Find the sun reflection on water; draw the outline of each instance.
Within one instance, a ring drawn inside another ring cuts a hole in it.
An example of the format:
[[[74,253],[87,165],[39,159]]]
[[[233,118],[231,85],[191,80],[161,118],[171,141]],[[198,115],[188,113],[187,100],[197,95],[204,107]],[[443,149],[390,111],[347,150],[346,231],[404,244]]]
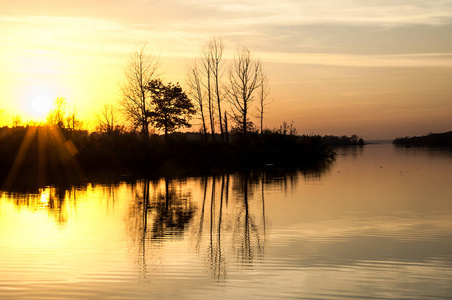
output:
[[[39,189],[40,195],[40,201],[42,206],[47,206],[49,205],[50,195],[50,188],[46,188],[44,189]]]

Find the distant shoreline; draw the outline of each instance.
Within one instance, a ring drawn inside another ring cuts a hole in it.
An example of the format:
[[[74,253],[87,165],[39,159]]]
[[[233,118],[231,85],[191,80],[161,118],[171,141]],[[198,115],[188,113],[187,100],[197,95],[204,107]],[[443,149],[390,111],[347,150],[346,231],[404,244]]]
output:
[[[366,140],[366,145],[379,144],[392,144],[393,142],[393,140],[389,139],[386,139],[382,140]]]
[[[399,145],[411,147],[412,146],[436,147],[443,147],[452,148],[452,131],[441,133],[431,133],[427,135],[421,136],[408,137],[400,138],[396,138],[393,142],[394,145]]]

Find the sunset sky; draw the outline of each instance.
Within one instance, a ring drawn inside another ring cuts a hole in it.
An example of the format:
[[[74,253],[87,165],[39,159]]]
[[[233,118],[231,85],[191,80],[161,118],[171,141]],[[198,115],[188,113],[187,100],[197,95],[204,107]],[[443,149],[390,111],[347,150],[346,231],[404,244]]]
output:
[[[452,1],[350,0],[346,1],[314,0],[242,0],[238,1],[218,0],[103,0],[57,1],[0,1],[0,126],[11,125],[13,116],[20,115],[25,122],[30,119],[41,120],[48,109],[40,105],[61,95],[77,107],[88,128],[95,128],[94,117],[104,103],[116,103],[120,96],[118,84],[123,80],[123,71],[129,56],[140,43],[146,42],[160,58],[160,72],[164,80],[185,84],[187,67],[199,56],[202,46],[214,36],[221,37],[225,47],[225,59],[232,58],[236,48],[242,45],[247,46],[255,56],[261,58],[270,83],[272,103],[267,114],[266,127],[277,127],[284,121],[293,122],[300,134],[357,134],[366,139],[385,139],[452,130]]]

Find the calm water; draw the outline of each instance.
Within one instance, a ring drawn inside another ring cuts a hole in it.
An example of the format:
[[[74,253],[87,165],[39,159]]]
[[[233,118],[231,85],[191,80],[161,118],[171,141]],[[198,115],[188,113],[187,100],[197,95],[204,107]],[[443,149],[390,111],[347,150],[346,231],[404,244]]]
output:
[[[325,299],[452,299],[452,153],[410,148],[395,148],[391,145],[370,145],[360,149],[339,151],[336,161],[317,171],[305,172],[287,172],[271,167],[267,171],[180,180],[141,180],[111,184],[92,184],[81,187],[49,187],[32,194],[0,194],[0,299],[58,299],[62,298],[107,299],[159,299],[163,298],[206,299],[273,299],[282,298]]]

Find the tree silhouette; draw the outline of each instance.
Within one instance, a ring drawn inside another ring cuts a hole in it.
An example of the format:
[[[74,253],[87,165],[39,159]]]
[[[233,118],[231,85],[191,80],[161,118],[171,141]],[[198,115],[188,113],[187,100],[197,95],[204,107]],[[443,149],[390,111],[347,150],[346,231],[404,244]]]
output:
[[[72,131],[74,131],[81,130],[83,126],[83,122],[79,119],[78,114],[78,109],[77,109],[75,104],[68,108],[66,119],[66,128]]]
[[[259,77],[260,85],[258,91],[259,96],[258,97],[259,103],[258,108],[260,123],[260,133],[263,134],[263,130],[264,126],[263,124],[264,116],[264,112],[266,111],[266,107],[270,104],[270,101],[268,101],[268,96],[270,92],[270,89],[268,85],[268,80],[263,71],[263,69],[261,66],[260,71],[260,79]]]
[[[46,118],[47,125],[52,126],[58,127],[62,129],[66,129],[72,131],[82,130],[83,126],[83,122],[81,120],[78,116],[78,111],[75,104],[68,107],[67,100],[63,97],[57,97],[54,102],[54,107],[48,114]]]
[[[221,137],[224,142],[224,126],[223,122],[222,117],[221,103],[224,97],[221,90],[222,64],[222,58],[224,46],[220,38],[213,38],[207,45],[204,52],[205,58],[209,60],[210,68],[212,74],[213,86],[213,93],[216,99],[217,104],[218,114],[220,129]]]
[[[159,79],[150,81],[146,88],[149,91],[152,98],[152,109],[147,112],[149,119],[156,128],[164,130],[165,137],[167,137],[168,133],[182,127],[191,127],[189,120],[191,119],[191,115],[195,113],[194,107],[189,99],[178,83],[174,85],[175,84],[170,83],[166,85]]]
[[[189,88],[189,95],[191,99],[193,99],[196,105],[196,109],[202,122],[202,130],[205,138],[207,141],[207,130],[205,118],[204,107],[204,98],[202,86],[202,81],[199,69],[196,61],[190,69],[189,68],[188,75],[187,84]]]
[[[227,96],[234,109],[234,118],[237,123],[237,127],[242,134],[246,135],[250,128],[249,128],[252,124],[249,118],[249,114],[252,102],[254,101],[254,93],[256,89],[258,89],[261,83],[260,81],[261,65],[260,61],[253,58],[249,50],[245,47],[238,49],[229,73],[229,85],[227,89]]]
[[[104,104],[99,115],[96,116],[98,124],[96,128],[99,132],[107,133],[108,135],[112,135],[115,130],[118,126],[117,123],[118,123],[116,114],[115,109],[112,104]]]
[[[54,102],[54,108],[48,113],[47,118],[47,124],[51,126],[56,126],[62,128],[64,128],[64,124],[66,112],[66,108],[67,104],[65,98],[61,97],[57,97]]]
[[[202,82],[206,92],[208,108],[210,128],[212,137],[213,140],[215,137],[215,128],[214,105],[214,101],[212,89],[212,80],[213,74],[212,67],[213,69],[211,58],[211,52],[208,45],[206,45],[203,50],[203,55],[201,59],[201,69],[202,73],[205,78]]]
[[[205,119],[208,119],[212,139],[215,139],[216,116],[218,121],[221,137],[224,142],[225,138],[225,125],[223,120],[222,103],[225,98],[225,94],[221,78],[223,73],[223,62],[222,60],[224,47],[220,38],[213,38],[203,47],[201,56],[199,60],[195,61],[194,65],[189,69],[187,82],[190,89],[190,97],[195,100],[202,122],[204,134],[207,135],[207,125]]]
[[[143,44],[141,48],[136,50],[134,54],[132,55],[124,73],[125,75],[125,83],[121,86],[122,98],[120,104],[129,122],[132,124],[133,128],[139,131],[143,137],[148,138],[149,134],[149,127],[150,121],[148,117],[148,112],[151,105],[150,91],[146,87],[148,86],[149,82],[155,79],[157,70],[159,66],[158,59],[157,57],[151,54],[146,44]]]
[[[14,116],[13,115],[12,121],[12,125],[13,127],[17,127],[21,126],[23,122],[22,123],[22,118],[18,115]]]

